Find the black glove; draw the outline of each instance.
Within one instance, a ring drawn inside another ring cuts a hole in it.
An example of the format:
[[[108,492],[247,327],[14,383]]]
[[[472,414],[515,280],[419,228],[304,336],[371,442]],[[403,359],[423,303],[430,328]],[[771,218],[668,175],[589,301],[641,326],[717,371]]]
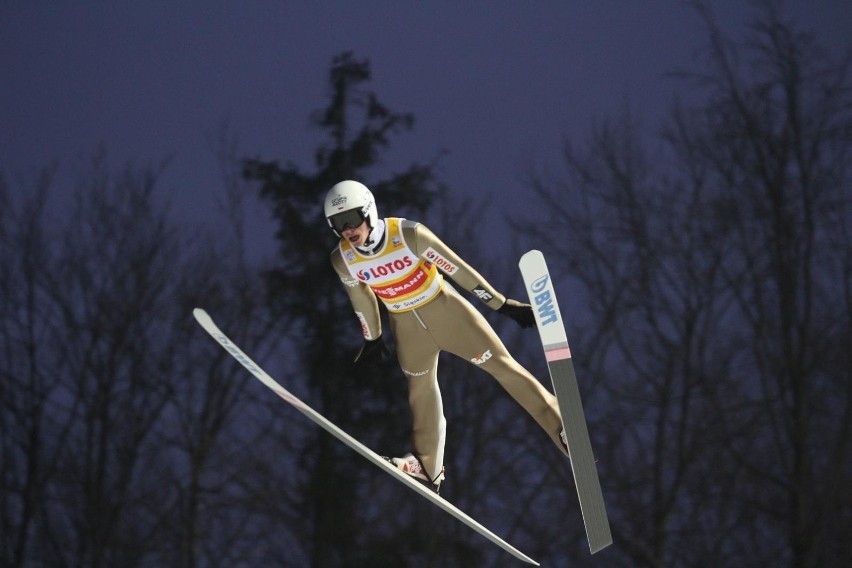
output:
[[[536,323],[535,317],[531,305],[522,303],[508,298],[503,305],[497,311],[503,315],[509,317],[515,321],[523,328],[535,327]]]
[[[356,368],[362,368],[377,365],[384,361],[390,357],[390,352],[381,337],[371,340],[365,340],[363,346],[356,356],[354,360]]]

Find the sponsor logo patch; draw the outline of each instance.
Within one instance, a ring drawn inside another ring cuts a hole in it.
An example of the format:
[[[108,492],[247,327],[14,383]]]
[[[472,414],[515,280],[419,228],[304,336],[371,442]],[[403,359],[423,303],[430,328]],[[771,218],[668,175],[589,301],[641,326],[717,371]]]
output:
[[[488,292],[480,286],[477,286],[473,289],[473,293],[482,301],[486,303],[493,299],[493,295]]]
[[[552,294],[549,290],[549,276],[545,274],[531,283],[530,288],[533,294],[533,298],[539,317],[542,326],[556,322],[558,318],[554,307]]]
[[[403,281],[385,286],[376,286],[372,288],[376,295],[382,298],[391,298],[411,292],[424,284],[428,278],[428,274],[422,270],[417,269]]]
[[[427,375],[430,371],[429,370],[417,371],[411,371],[404,369],[403,370],[404,374],[414,377],[423,376]]]
[[[366,318],[362,312],[356,311],[356,315],[361,325],[363,337],[368,340],[372,340],[373,338],[371,333],[367,324]]]
[[[485,352],[472,358],[470,361],[476,365],[481,365],[488,361],[493,356],[489,349],[485,351]]]
[[[421,255],[424,259],[433,264],[445,274],[450,275],[458,271],[458,266],[446,259],[431,247],[429,247]]]
[[[412,266],[414,262],[410,256],[405,256],[384,264],[362,269],[357,272],[357,278],[365,283],[373,278],[387,277]]]
[[[429,262],[437,266],[440,271],[449,276],[458,271],[459,267],[454,264],[439,254],[436,250],[430,247],[425,250],[421,256]]]

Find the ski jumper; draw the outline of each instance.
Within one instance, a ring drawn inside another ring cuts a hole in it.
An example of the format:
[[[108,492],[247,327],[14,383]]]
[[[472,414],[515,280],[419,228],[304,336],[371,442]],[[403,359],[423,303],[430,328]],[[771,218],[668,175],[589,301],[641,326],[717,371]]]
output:
[[[562,426],[556,399],[543,385],[513,358],[485,318],[442,277],[442,272],[464,289],[473,293],[494,310],[503,305],[506,298],[492,287],[484,278],[422,224],[399,218],[386,218],[384,240],[371,255],[365,255],[343,238],[331,254],[332,265],[343,283],[360,324],[365,339],[376,339],[382,334],[378,300],[387,308],[391,330],[395,337],[398,362],[407,378],[413,425],[412,437],[413,451],[433,478],[440,474],[443,464],[446,425],[437,377],[438,355],[443,350],[467,360],[492,375],[499,383],[536,421],[565,454],[559,436]]]

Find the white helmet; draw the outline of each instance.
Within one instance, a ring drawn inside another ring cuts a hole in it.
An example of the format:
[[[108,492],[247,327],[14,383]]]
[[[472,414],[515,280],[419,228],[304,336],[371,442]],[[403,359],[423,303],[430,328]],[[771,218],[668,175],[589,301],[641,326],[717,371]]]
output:
[[[377,227],[378,219],[375,201],[372,193],[366,186],[356,181],[347,180],[335,184],[327,193],[324,205],[324,212],[329,225],[339,238],[343,230],[348,227],[357,227],[366,219],[371,229]]]

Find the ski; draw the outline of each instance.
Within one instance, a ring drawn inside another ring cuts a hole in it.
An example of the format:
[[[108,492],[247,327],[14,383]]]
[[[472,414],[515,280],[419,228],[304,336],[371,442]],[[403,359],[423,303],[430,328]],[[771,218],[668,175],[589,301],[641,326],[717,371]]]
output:
[[[217,326],[207,312],[196,307],[193,311],[194,317],[204,330],[215,340],[237,361],[266,386],[308,418],[372,463],[418,494],[445,511],[493,543],[520,560],[538,566],[538,562],[524,554],[455,506],[410,476],[402,472],[388,461],[348,434],[283,387],[228,338]]]
[[[558,403],[569,446],[571,466],[590,549],[592,555],[613,543],[609,523],[583,409],[576,376],[564,327],[552,283],[543,254],[533,249],[522,256],[519,265],[535,316],[554,390]]]

